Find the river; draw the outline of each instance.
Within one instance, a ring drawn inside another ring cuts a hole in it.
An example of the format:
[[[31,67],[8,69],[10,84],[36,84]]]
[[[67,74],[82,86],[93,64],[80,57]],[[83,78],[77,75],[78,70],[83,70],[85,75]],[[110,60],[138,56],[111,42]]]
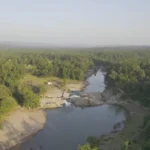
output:
[[[119,122],[123,122],[126,118],[126,112],[122,107],[114,105],[102,105],[102,106],[83,108],[76,107],[72,106],[66,107],[68,106],[65,106],[61,108],[51,110],[47,110],[47,121],[44,128],[34,136],[31,138],[26,142],[21,145],[21,149],[24,150],[30,150],[32,147],[32,150],[77,150],[79,144],[83,144],[85,143],[88,136],[94,136],[98,137],[104,134],[108,134],[112,131],[115,124]],[[101,92],[105,89],[105,85],[104,81],[105,81],[104,73],[100,70],[94,75],[90,76],[87,80],[89,84],[85,89],[85,92]],[[120,129],[124,128],[122,126]]]
[[[107,73],[100,71],[102,70],[98,70],[95,74],[93,74],[89,77],[88,77],[86,81],[88,82],[88,86],[86,87],[84,91],[87,92],[103,92],[105,88],[105,74]]]

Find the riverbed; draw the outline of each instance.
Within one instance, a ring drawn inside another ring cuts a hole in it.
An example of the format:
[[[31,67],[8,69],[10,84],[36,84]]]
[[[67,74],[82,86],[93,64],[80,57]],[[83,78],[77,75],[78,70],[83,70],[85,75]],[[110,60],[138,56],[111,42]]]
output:
[[[71,106],[64,106],[64,107],[51,110],[46,110],[47,112],[47,121],[43,129],[34,136],[24,143],[22,144],[20,149],[23,150],[30,149],[37,150],[41,149],[46,150],[76,150],[78,149],[78,145],[84,144],[85,143],[88,136],[93,136],[100,137],[101,135],[108,134],[113,130],[115,124],[126,120],[126,110],[120,106],[112,105],[105,105],[107,104],[100,106],[83,108]],[[88,84],[84,91],[88,93],[89,92],[103,92],[105,88],[105,73],[104,73],[100,70],[98,70],[96,74],[91,75],[87,80]],[[123,129],[124,126],[123,123],[119,130]]]

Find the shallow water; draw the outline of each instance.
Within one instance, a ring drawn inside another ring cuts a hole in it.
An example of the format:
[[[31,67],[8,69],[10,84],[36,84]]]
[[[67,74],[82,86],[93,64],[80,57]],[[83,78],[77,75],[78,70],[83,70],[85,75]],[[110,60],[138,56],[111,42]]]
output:
[[[126,111],[122,107],[115,105],[103,105],[101,106],[85,108],[84,109],[72,106],[68,107],[65,107],[52,110],[47,110],[47,121],[44,128],[42,130],[29,140],[21,145],[21,149],[24,150],[31,148],[33,148],[33,150],[40,150],[40,145],[42,149],[43,150],[77,150],[79,144],[83,144],[85,143],[88,136],[94,136],[98,137],[104,134],[108,134],[109,133],[113,130],[113,126],[117,123],[126,120]],[[86,80],[90,83],[89,84],[84,91],[88,92],[102,92],[105,88],[104,80],[105,78],[101,70],[99,70],[96,75],[97,76],[93,75]],[[124,125],[120,127],[123,128]]]

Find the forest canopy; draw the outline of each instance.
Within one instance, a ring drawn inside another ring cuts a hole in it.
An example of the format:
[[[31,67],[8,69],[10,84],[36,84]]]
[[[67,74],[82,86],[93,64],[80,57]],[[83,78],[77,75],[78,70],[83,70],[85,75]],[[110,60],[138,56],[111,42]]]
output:
[[[150,51],[148,50],[101,50],[95,49],[97,50],[81,50],[73,51],[65,50],[59,51],[51,50],[31,51],[17,51],[13,50],[3,51],[0,52],[0,94],[1,104],[0,111],[5,112],[2,108],[5,102],[7,105],[10,101],[10,107],[18,104],[23,107],[31,108],[35,108],[39,107],[40,94],[44,91],[43,87],[39,86],[31,86],[30,84],[20,83],[19,80],[23,78],[26,74],[30,74],[39,77],[50,77],[52,76],[60,78],[64,80],[68,79],[79,80],[84,80],[84,76],[85,72],[94,67],[102,65],[107,69],[106,81],[107,85],[117,91],[121,91],[124,96],[130,97],[134,100],[139,102],[144,105],[150,108],[150,59]],[[11,109],[5,109],[8,111]]]

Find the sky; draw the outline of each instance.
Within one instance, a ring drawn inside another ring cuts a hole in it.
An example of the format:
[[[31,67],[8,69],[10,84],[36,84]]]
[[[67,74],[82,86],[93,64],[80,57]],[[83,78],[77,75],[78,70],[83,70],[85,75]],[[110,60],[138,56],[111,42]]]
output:
[[[150,0],[0,0],[0,42],[40,43],[45,44],[56,46],[93,46],[126,45],[150,45]]]

